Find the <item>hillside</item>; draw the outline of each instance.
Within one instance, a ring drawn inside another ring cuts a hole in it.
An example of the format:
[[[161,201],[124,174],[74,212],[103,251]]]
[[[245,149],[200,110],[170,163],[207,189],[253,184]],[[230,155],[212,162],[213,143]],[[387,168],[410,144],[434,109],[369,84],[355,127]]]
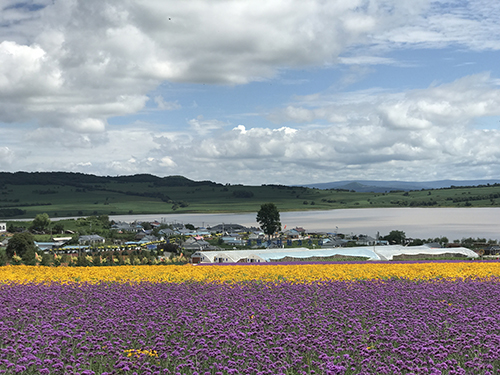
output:
[[[52,217],[131,214],[206,213],[229,212],[256,212],[264,202],[274,202],[281,211],[304,210],[325,210],[345,208],[392,207],[488,207],[500,205],[500,184],[472,187],[452,187],[437,189],[422,189],[410,191],[375,192],[353,192],[354,185],[350,185],[348,189],[322,189],[292,186],[272,185],[252,186],[221,184],[209,181],[193,181],[181,176],[159,177],[145,174],[130,176],[108,177],[62,172],[9,173],[3,172],[0,176],[0,219],[15,218],[31,218],[40,213],[46,212]]]
[[[398,190],[408,191],[426,189],[439,189],[453,187],[463,187],[500,184],[500,179],[489,179],[487,180],[442,180],[418,182],[414,181],[388,181],[366,180],[350,180],[302,185],[302,186],[310,188],[327,189],[344,189],[353,190],[357,192],[388,192]]]

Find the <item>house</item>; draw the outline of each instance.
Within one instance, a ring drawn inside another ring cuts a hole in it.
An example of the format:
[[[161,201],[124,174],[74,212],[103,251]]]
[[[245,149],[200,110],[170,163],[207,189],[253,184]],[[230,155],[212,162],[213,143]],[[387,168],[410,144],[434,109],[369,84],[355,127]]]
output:
[[[151,235],[152,234],[152,230],[144,230],[137,232],[137,234],[135,236],[135,240],[139,241],[146,237]]]
[[[323,247],[321,248],[329,248],[344,247],[350,241],[335,237],[333,238],[328,238],[324,239],[321,246]]]
[[[232,245],[237,245],[239,246],[244,245],[244,241],[238,236],[224,236],[223,238],[222,236],[222,240],[225,244]]]
[[[52,241],[60,246],[61,246],[66,243],[73,239],[71,238],[73,237],[54,237],[53,236]]]
[[[215,226],[208,228],[209,231],[213,233],[226,233],[235,232],[239,233],[248,231],[248,229],[242,225],[238,224],[226,224],[222,223],[224,224],[219,224]]]
[[[185,228],[181,228],[183,229],[179,229],[178,232],[181,235],[187,236],[191,236],[194,235],[195,231]]]
[[[115,229],[120,232],[136,232],[137,230],[137,228],[125,222],[116,222],[110,227],[113,229]]]
[[[248,236],[248,240],[253,241],[261,240],[265,238],[265,235],[262,233],[253,232]]]
[[[97,244],[101,244],[105,243],[105,238],[102,237],[98,235],[85,235],[79,237],[79,244],[90,244],[88,245]]]
[[[378,241],[374,238],[370,236],[362,234],[360,234],[355,242],[357,245],[366,246],[372,246],[378,243]]]
[[[500,246],[498,245],[491,245],[484,249],[484,255],[499,255],[500,253]]]
[[[138,243],[141,244],[143,244],[158,241],[158,238],[156,236],[149,234],[151,235],[146,235],[142,237]]]
[[[295,229],[289,229],[291,230],[286,230],[283,234],[286,238],[293,239],[299,239],[299,238],[301,235],[301,233]]]
[[[202,239],[198,239],[194,237],[191,237],[187,239],[187,240],[183,242],[182,247],[187,250],[196,251],[205,250],[211,248],[211,245],[206,241]]]
[[[178,232],[173,230],[174,229],[167,228],[165,228],[158,231],[159,235],[161,235],[165,237],[168,237],[173,236],[178,234]]]
[[[0,233],[8,231],[7,230],[7,224],[3,222],[0,222]]]

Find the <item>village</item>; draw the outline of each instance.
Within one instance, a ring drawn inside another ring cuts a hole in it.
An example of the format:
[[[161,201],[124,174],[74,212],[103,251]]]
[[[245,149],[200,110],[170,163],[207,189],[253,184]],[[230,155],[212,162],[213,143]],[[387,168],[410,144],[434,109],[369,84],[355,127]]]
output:
[[[463,244],[458,241],[450,242],[445,238],[423,240],[408,238],[400,231],[393,231],[388,235],[383,237],[378,234],[374,237],[364,234],[345,234],[334,232],[323,232],[309,231],[303,227],[286,228],[268,237],[260,228],[231,223],[222,223],[207,227],[198,227],[188,224],[174,222],[168,223],[155,220],[142,222],[110,222],[110,233],[121,235],[121,239],[116,236],[107,237],[101,233],[81,234],[71,230],[50,236],[50,240],[35,240],[36,251],[40,254],[62,257],[71,261],[83,256],[87,259],[84,264],[94,262],[96,254],[100,258],[99,262],[113,254],[127,258],[131,254],[139,255],[136,262],[153,264],[175,260],[197,264],[224,263],[252,263],[308,261],[325,261],[348,260],[359,261],[368,260],[375,261],[420,259],[442,257],[452,258],[459,257],[472,259],[481,256],[496,256],[500,251],[500,246],[493,243],[470,243]],[[5,223],[0,223],[0,247],[6,247],[11,236]],[[116,256],[115,263],[121,258]]]

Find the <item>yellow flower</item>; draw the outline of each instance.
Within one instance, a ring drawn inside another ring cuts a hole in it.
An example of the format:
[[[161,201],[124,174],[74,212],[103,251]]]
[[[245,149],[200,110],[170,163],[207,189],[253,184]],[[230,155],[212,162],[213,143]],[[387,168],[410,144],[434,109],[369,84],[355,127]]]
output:
[[[157,351],[155,350],[151,350],[133,349],[129,349],[124,351],[127,355],[127,357],[131,357],[140,358],[141,356],[142,355],[152,357],[158,357]]]
[[[34,266],[6,266],[0,267],[0,284],[14,283],[71,283],[76,281],[84,283],[93,283],[112,282],[123,283],[156,282],[161,283],[202,282],[225,283],[248,281],[304,283],[319,282],[332,280],[347,281],[370,280],[384,280],[393,278],[411,280],[432,280],[483,279],[500,278],[500,262],[412,263],[373,263],[368,262],[357,264],[313,264],[265,265],[261,266],[247,265],[220,266],[216,265],[201,267],[190,265],[135,265],[92,267],[56,267]],[[140,263],[139,259],[135,257],[135,261]],[[438,301],[444,304],[449,301]]]

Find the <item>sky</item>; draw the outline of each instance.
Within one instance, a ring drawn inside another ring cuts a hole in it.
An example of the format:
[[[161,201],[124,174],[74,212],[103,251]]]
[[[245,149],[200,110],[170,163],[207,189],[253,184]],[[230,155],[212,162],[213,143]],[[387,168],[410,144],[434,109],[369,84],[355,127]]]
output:
[[[500,178],[500,1],[494,0],[176,0],[0,0],[0,171],[67,171],[109,176],[149,173],[158,176],[182,175],[193,180],[246,185],[274,184],[295,185],[347,180],[390,180],[413,181],[483,179]]]

